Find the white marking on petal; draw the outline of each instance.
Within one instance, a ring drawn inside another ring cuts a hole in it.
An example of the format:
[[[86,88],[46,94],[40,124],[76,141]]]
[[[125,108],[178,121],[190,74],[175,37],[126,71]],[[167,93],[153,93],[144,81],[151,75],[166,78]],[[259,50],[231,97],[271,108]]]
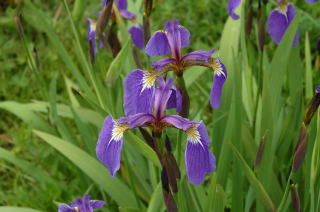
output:
[[[220,58],[219,54],[217,59],[214,59],[212,66],[213,71],[214,69],[214,74],[215,74],[219,76],[223,75],[225,79],[226,77],[226,76],[224,72],[223,73],[223,68],[221,63],[220,60],[219,56]]]
[[[202,143],[201,140],[201,136],[197,128],[198,128],[199,124],[194,124],[186,130],[187,138],[187,140],[194,144],[199,144],[204,148]]]
[[[122,139],[123,135],[124,132],[129,129],[129,128],[128,124],[124,123],[119,123],[118,121],[114,120],[113,123],[112,136],[109,142],[109,144],[112,140],[116,141],[120,141]]]
[[[141,94],[146,88],[150,89],[154,84],[157,78],[157,74],[153,71],[146,71],[143,73],[142,84],[143,85],[142,87]]]
[[[279,3],[279,7],[276,9],[278,11],[286,17],[287,21],[288,21],[287,13],[288,7],[287,6],[288,4],[284,2],[280,2],[282,3]]]

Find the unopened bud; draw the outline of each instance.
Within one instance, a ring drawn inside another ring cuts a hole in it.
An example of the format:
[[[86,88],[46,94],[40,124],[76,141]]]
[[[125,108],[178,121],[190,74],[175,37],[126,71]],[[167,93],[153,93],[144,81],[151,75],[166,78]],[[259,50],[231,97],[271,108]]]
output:
[[[256,156],[255,165],[255,167],[258,167],[260,164],[262,160],[265,148],[265,144],[269,131],[266,131],[264,135],[261,140]]]
[[[300,212],[301,210],[300,199],[296,186],[297,185],[291,184],[290,188],[291,192],[291,194],[292,206],[295,212]]]
[[[112,10],[113,0],[109,0],[111,1],[107,1],[106,5],[104,6],[102,11],[99,15],[99,17],[97,21],[96,32],[97,32],[97,36],[100,40],[102,37],[103,31],[104,31],[107,25],[109,19],[111,15]]]
[[[251,4],[249,7],[249,9],[247,17],[245,29],[246,35],[250,35],[252,30],[253,18],[253,9]]]
[[[299,169],[303,162],[306,154],[307,148],[308,133],[306,127],[304,123],[303,123],[300,130],[300,134],[298,140],[295,150],[293,162],[292,167],[292,171],[296,172]]]
[[[320,104],[320,86],[318,86],[313,97],[306,110],[306,115],[305,113],[304,121],[305,125],[307,125],[311,122],[312,118],[317,110]]]
[[[164,201],[167,208],[168,212],[177,212],[178,210],[177,206],[175,202],[171,192],[169,188],[168,179],[168,178],[165,167],[164,169],[163,167],[161,174],[161,176],[162,188]]]

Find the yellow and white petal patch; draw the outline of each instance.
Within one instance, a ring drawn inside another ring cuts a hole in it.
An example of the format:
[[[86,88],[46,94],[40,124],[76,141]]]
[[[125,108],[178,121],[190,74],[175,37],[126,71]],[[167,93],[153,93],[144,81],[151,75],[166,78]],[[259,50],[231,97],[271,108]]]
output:
[[[279,8],[277,9],[278,11],[286,16],[288,7],[286,6],[289,5],[285,2],[281,2],[280,4],[279,2]]]
[[[142,88],[141,92],[143,92],[147,87],[148,89],[151,88],[153,86],[157,78],[158,74],[157,72],[152,70],[147,70],[149,71],[145,71],[143,75],[142,82],[142,86],[143,84]]]
[[[200,144],[202,147],[201,137],[199,132],[197,128],[198,128],[199,124],[193,124],[191,127],[186,130],[187,137],[188,141],[192,142],[194,144]]]
[[[224,72],[223,73],[223,68],[219,58],[215,59],[217,58],[215,58],[212,63],[212,69],[214,70],[214,74],[215,74],[219,76],[223,75],[226,79],[226,76]]]
[[[125,123],[119,123],[119,122],[115,120],[113,123],[112,136],[110,140],[110,141],[114,140],[116,141],[120,141],[122,139],[123,135],[124,132],[129,129],[129,125]]]

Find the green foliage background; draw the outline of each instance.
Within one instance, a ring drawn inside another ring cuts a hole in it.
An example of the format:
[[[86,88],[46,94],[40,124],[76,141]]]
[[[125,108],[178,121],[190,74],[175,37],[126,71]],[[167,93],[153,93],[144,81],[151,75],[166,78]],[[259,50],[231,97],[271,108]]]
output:
[[[95,199],[104,199],[107,203],[101,211],[164,211],[160,181],[160,164],[155,154],[143,140],[138,131],[126,133],[121,171],[113,180],[105,167],[98,162],[95,155],[95,145],[104,117],[110,113],[117,118],[122,116],[123,80],[127,73],[136,67],[133,61],[127,29],[133,24],[129,22],[118,22],[119,36],[124,48],[116,64],[112,60],[112,54],[104,49],[99,52],[95,65],[91,66],[88,60],[86,35],[87,31],[86,17],[94,17],[100,9],[100,1],[78,0],[73,1],[7,0],[0,2],[0,118],[0,211],[56,211],[58,203],[71,201],[87,192]],[[320,35],[320,2],[310,5],[302,1],[294,1],[298,11],[297,17],[292,23],[280,45],[276,46],[266,34],[265,51],[258,51],[257,22],[255,18],[251,35],[246,36],[244,31],[248,4],[245,0],[238,12],[242,18],[237,21],[230,20],[226,12],[227,1],[213,0],[167,0],[155,1],[151,21],[152,32],[162,28],[164,22],[175,17],[191,32],[191,45],[183,51],[218,49],[222,60],[228,70],[228,79],[223,92],[222,106],[214,111],[208,106],[212,72],[203,68],[192,68],[186,72],[185,79],[191,99],[190,119],[202,120],[206,123],[212,143],[212,150],[217,158],[217,171],[207,177],[204,186],[195,186],[188,184],[185,174],[183,155],[174,144],[174,149],[182,174],[176,199],[180,211],[276,211],[291,211],[291,196],[287,191],[291,183],[295,184],[300,196],[302,211],[320,211],[320,113],[318,112],[308,128],[309,137],[307,155],[302,167],[295,173],[290,173],[293,154],[306,106],[312,97],[316,86],[320,83],[319,70],[314,63],[319,55],[315,44]],[[260,141],[268,131],[263,159],[259,167],[253,166]],[[138,14],[140,24],[143,11],[143,0],[129,1],[129,10]],[[177,144],[181,143],[184,151],[185,137],[173,131],[168,131],[170,140]],[[14,20],[20,14],[25,36],[20,37]],[[297,48],[290,48],[296,29],[300,32],[300,40]],[[264,10],[264,21],[276,4],[270,0]],[[140,51],[139,56],[146,61],[145,68],[149,68],[149,59]],[[253,0],[253,7],[257,10],[258,2]]]

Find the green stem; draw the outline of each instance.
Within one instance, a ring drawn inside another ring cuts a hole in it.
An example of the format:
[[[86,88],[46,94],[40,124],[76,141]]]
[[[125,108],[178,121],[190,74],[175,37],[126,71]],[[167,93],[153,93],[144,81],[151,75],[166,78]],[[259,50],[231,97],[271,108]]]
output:
[[[181,116],[185,118],[188,118],[189,114],[190,106],[190,100],[188,92],[186,88],[185,82],[183,77],[183,73],[181,71],[181,73],[176,75],[176,86],[180,92],[182,96],[182,111],[180,113]]]
[[[285,192],[279,206],[277,211],[279,212],[283,211],[286,203],[290,188],[290,182],[293,172],[291,171],[289,176],[287,182],[285,190]]]

